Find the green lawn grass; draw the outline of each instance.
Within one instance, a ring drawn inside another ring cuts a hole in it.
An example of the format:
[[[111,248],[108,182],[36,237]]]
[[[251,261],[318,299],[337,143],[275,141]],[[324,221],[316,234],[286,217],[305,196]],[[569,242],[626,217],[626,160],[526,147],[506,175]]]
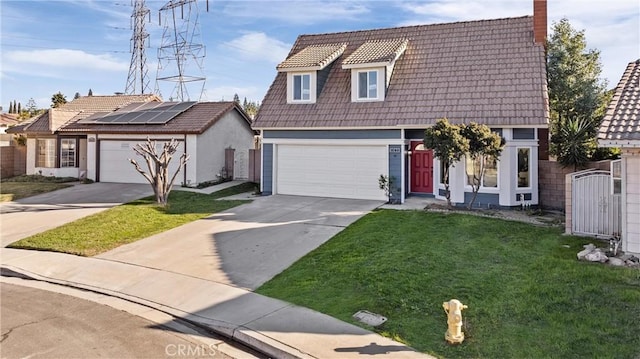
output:
[[[0,185],[0,202],[7,202],[33,196],[39,194],[45,193],[72,186],[71,184],[59,183],[48,183],[26,182],[3,182]]]
[[[69,184],[64,183],[69,182],[77,181],[77,178],[69,177],[59,177],[36,175],[22,175],[19,176],[3,179],[0,185],[0,202],[14,201],[19,199],[33,196],[39,194],[53,191],[72,186]]]
[[[380,210],[365,216],[257,290],[261,294],[282,299],[323,312],[345,321],[357,324],[351,316],[359,310],[368,310],[389,317],[376,331],[431,355],[449,358],[637,358],[640,352],[640,270],[576,261],[576,253],[592,239],[561,235],[560,229],[538,227],[527,224],[461,214],[408,211]],[[460,346],[450,346],[443,340],[447,325],[442,302],[457,298],[470,307],[463,312],[465,340]]]
[[[93,256],[117,247],[152,235],[239,205],[249,201],[227,200],[217,200],[223,197],[252,190],[255,185],[251,183],[244,183],[209,195],[175,190],[170,193],[168,205],[165,209],[157,205],[153,197],[149,197],[121,205],[13,243],[9,247],[16,248],[55,251],[85,256]]]

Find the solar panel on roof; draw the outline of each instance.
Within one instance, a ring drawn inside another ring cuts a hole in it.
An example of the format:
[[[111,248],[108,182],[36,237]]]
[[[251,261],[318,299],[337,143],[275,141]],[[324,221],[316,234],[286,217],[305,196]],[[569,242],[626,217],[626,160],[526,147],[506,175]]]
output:
[[[117,119],[121,114],[117,113],[119,114],[114,114],[106,116],[96,119],[95,123],[111,123]]]
[[[141,112],[139,116],[130,121],[129,123],[140,124],[144,124],[148,121],[159,114],[156,112],[144,111],[146,112]]]
[[[193,106],[196,102],[181,102],[176,104],[168,111],[174,111],[181,112],[185,111]]]
[[[174,117],[175,117],[176,113],[170,111],[166,111],[164,112],[160,112],[158,115],[147,122],[149,124],[163,124],[169,121]]]

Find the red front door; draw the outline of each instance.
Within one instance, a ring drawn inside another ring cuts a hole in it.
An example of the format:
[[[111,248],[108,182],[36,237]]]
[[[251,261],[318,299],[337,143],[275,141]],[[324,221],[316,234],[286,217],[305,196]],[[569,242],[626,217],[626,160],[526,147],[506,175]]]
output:
[[[433,193],[433,152],[424,148],[423,141],[411,141],[411,147],[412,151],[410,173],[411,171],[411,180],[410,191],[420,193]]]

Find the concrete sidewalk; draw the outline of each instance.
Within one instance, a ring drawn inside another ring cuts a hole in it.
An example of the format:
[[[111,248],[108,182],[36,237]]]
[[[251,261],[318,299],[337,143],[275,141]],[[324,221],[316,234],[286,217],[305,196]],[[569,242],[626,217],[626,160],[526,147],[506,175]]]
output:
[[[431,358],[402,344],[312,310],[267,297],[236,287],[209,280],[172,272],[98,258],[89,258],[50,252],[41,252],[2,248],[0,252],[3,270],[9,270],[35,279],[102,293],[151,307],[215,331],[276,358],[353,358],[363,355],[374,355],[381,358]]]

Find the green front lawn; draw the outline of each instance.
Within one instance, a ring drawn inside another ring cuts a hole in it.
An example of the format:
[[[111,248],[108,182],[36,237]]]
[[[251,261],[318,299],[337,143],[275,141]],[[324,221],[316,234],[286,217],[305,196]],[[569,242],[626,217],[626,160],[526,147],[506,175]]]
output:
[[[251,183],[244,183],[209,195],[175,190],[170,193],[168,208],[158,207],[153,197],[149,197],[121,205],[13,243],[8,247],[15,248],[45,250],[88,256],[96,255],[125,244],[139,240],[184,224],[239,205],[249,201],[227,200],[216,199],[253,190],[255,185]]]
[[[368,310],[388,317],[388,321],[376,330],[381,334],[403,342],[423,352],[445,358],[637,358],[640,352],[640,273],[638,269],[621,268],[576,261],[576,253],[592,239],[561,235],[560,230],[495,219],[459,214],[412,211],[380,210],[365,216],[257,290],[261,294],[278,298],[311,308],[358,325],[351,317],[357,310]],[[443,340],[447,325],[442,303],[454,297],[470,307],[463,312],[465,340],[460,346],[450,346]]]
[[[67,177],[53,177],[37,175],[24,175],[3,179],[0,185],[0,202],[14,201],[23,198],[30,197],[35,195],[53,191],[72,186],[64,182],[70,182],[77,181],[77,178]]]

